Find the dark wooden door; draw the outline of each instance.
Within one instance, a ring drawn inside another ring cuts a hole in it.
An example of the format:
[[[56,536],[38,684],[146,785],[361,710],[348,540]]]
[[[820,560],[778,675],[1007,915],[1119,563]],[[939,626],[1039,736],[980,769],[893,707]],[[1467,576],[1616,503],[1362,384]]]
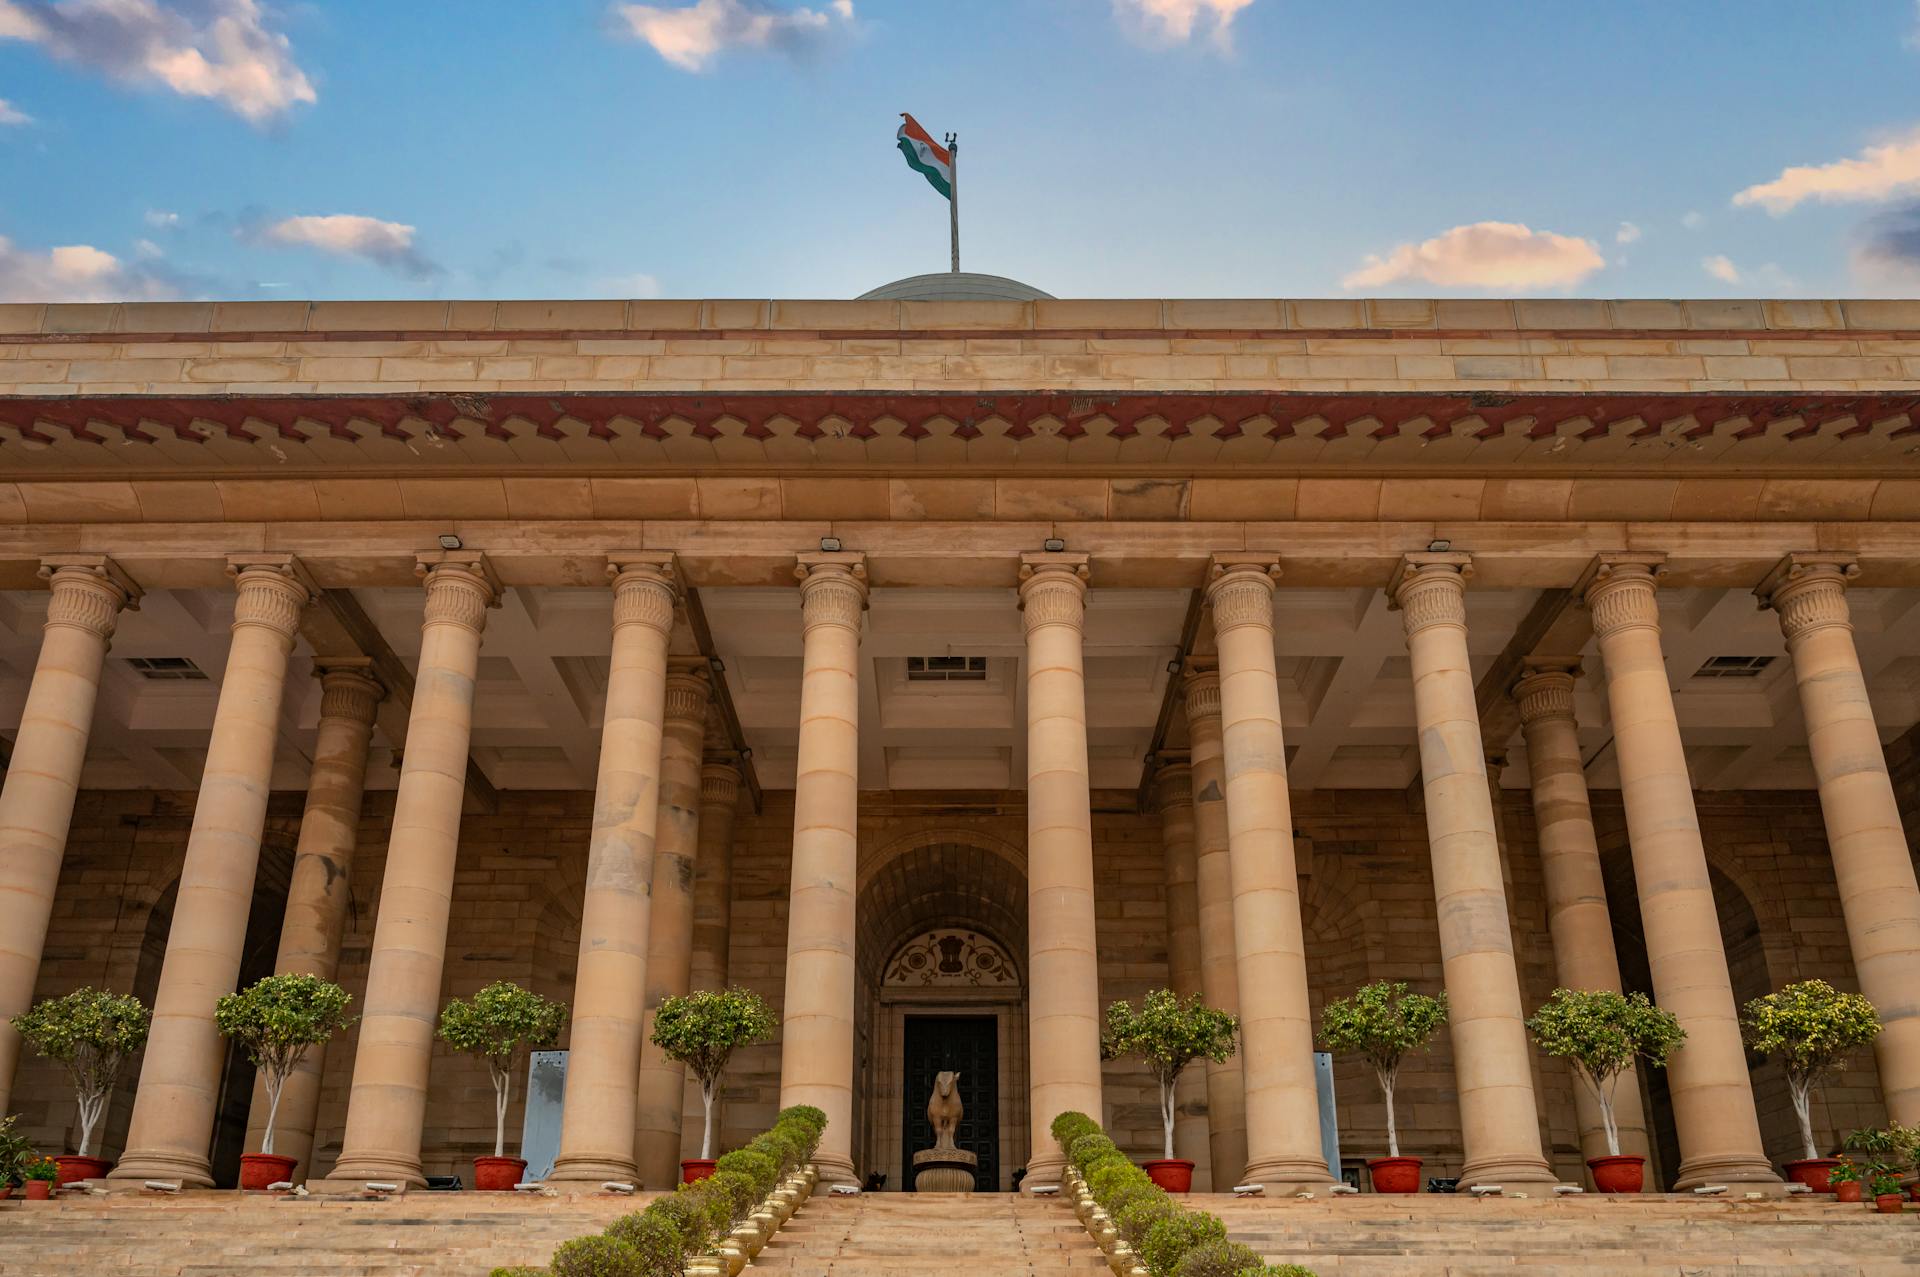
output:
[[[905,1019],[905,1057],[903,1099],[903,1191],[913,1189],[912,1155],[934,1145],[935,1137],[925,1112],[938,1072],[958,1071],[958,1090],[964,1110],[955,1138],[956,1145],[978,1156],[976,1191],[1000,1191],[997,1096],[997,1017],[910,1015]]]

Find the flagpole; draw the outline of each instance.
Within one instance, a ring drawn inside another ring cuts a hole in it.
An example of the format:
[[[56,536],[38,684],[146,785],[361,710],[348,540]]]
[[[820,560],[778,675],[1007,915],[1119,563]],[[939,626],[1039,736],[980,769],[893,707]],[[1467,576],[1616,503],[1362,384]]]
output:
[[[958,151],[957,134],[948,134],[947,147],[949,152],[950,192],[949,196],[950,212],[951,272],[958,273],[960,268],[958,224],[958,194],[957,165]]]

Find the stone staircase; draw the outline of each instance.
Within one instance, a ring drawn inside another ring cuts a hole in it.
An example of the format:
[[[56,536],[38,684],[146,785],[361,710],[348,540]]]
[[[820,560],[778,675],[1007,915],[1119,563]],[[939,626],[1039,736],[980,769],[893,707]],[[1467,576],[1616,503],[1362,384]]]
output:
[[[1323,1277],[1510,1277],[1516,1274],[1593,1277],[1808,1277],[1920,1277],[1920,1209],[1895,1216],[1876,1216],[1868,1206],[1839,1204],[1830,1199],[1752,1201],[1663,1196],[1485,1199],[1427,1195],[1400,1199],[1366,1195],[1313,1201],[1194,1197],[1193,1203],[1222,1217],[1232,1238],[1261,1251],[1272,1263],[1300,1263]]]
[[[945,1274],[955,1277],[1097,1277],[1106,1272],[1104,1257],[1064,1201],[999,1195],[881,1193],[839,1198],[818,1192],[767,1245],[747,1273],[764,1270],[768,1277],[918,1277]]]

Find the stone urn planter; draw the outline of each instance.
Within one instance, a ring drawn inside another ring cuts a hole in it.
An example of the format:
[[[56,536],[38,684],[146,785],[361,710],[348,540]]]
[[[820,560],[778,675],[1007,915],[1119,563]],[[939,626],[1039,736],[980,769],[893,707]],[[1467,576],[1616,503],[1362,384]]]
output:
[[[264,1191],[274,1184],[289,1180],[297,1164],[297,1158],[267,1153],[242,1154],[239,1181],[239,1187],[244,1191]]]
[[[1169,1158],[1149,1160],[1142,1163],[1142,1167],[1157,1186],[1169,1193],[1190,1193],[1195,1162],[1185,1159]]]
[[[1838,1158],[1809,1158],[1784,1162],[1783,1167],[1790,1182],[1805,1184],[1812,1192],[1827,1193],[1832,1191],[1829,1177],[1832,1169],[1840,1163]]]
[[[1614,1155],[1588,1159],[1587,1163],[1592,1173],[1597,1192],[1613,1194],[1636,1194],[1642,1192],[1644,1185],[1644,1158],[1633,1155]]]
[[[715,1173],[716,1159],[685,1159],[681,1161],[682,1183],[692,1184],[710,1177]]]
[[[1374,1192],[1384,1194],[1416,1194],[1420,1189],[1423,1158],[1403,1156],[1391,1156],[1370,1160],[1367,1164]]]
[[[1832,1185],[1837,1201],[1841,1203],[1860,1204],[1863,1200],[1863,1189],[1861,1183],[1857,1180],[1837,1182]]]
[[[474,1159],[475,1185],[476,1191],[513,1191],[515,1185],[519,1183],[527,1165],[525,1159],[502,1156],[481,1156]]]
[[[55,1156],[57,1170],[56,1183],[62,1185],[89,1179],[104,1178],[114,1163],[108,1159],[89,1156],[68,1156]]]

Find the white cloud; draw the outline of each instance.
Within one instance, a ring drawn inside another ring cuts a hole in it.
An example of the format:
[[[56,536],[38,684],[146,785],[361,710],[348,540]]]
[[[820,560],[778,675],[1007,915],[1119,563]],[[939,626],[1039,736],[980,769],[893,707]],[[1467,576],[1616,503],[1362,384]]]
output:
[[[1827,203],[1879,201],[1920,186],[1920,126],[1904,134],[1865,149],[1857,156],[1821,165],[1788,167],[1774,180],[1749,187],[1734,195],[1734,205],[1759,205],[1775,216],[1786,213],[1807,199]]]
[[[597,295],[614,298],[633,299],[654,299],[662,296],[662,287],[657,277],[645,272],[610,277],[599,282]]]
[[[1640,227],[1629,221],[1622,221],[1615,233],[1614,239],[1617,244],[1625,245],[1637,242],[1642,236],[1643,232]]]
[[[0,302],[159,300],[176,296],[176,288],[170,280],[141,268],[127,266],[111,254],[89,245],[59,246],[40,254],[15,247],[11,241],[0,235]]]
[[[1187,43],[1193,36],[1197,26],[1209,26],[1211,41],[1223,51],[1231,48],[1231,26],[1238,13],[1252,4],[1254,0],[1113,0],[1114,11],[1124,27],[1138,36],[1155,43]]]
[[[809,7],[773,8],[762,0],[698,0],[690,6],[671,8],[645,4],[616,4],[613,11],[630,36],[647,44],[669,63],[686,71],[703,71],[716,55],[730,49],[769,49],[791,56],[805,55],[838,24],[850,24],[854,16],[854,0],[832,0],[824,10]]]
[[[158,229],[176,229],[180,223],[180,215],[176,212],[154,209],[150,209],[145,212],[143,219],[148,226]]]
[[[1737,284],[1741,282],[1742,277],[1736,265],[1725,255],[1713,255],[1703,259],[1701,263],[1702,269],[1711,276],[1727,284]]]
[[[214,100],[255,124],[264,122],[300,103],[316,102],[318,94],[294,60],[287,37],[268,29],[268,16],[257,0],[190,0],[165,8],[155,0],[0,0],[0,39],[16,39],[42,47],[55,58],[85,65],[126,83],[158,83],[180,95]]]
[[[21,126],[32,122],[32,117],[16,107],[6,99],[0,97],[0,126]]]
[[[165,252],[161,246],[149,239],[141,238],[134,242],[135,253],[137,257],[148,260],[155,260],[165,257]]]
[[[419,279],[439,273],[439,267],[421,255],[414,245],[415,226],[360,215],[334,214],[289,217],[252,232],[250,237],[260,243],[310,247],[337,256],[361,258]]]
[[[1488,221],[1455,227],[1419,244],[1402,243],[1384,255],[1369,255],[1360,268],[1348,274],[1342,281],[1344,288],[1366,288],[1417,280],[1448,287],[1483,287],[1521,291],[1574,285],[1606,265],[1596,245],[1588,239],[1535,230],[1521,224]]]
[[[1700,230],[1706,223],[1707,219],[1702,213],[1696,210],[1691,210],[1681,217],[1680,222],[1683,227],[1690,231]]]

